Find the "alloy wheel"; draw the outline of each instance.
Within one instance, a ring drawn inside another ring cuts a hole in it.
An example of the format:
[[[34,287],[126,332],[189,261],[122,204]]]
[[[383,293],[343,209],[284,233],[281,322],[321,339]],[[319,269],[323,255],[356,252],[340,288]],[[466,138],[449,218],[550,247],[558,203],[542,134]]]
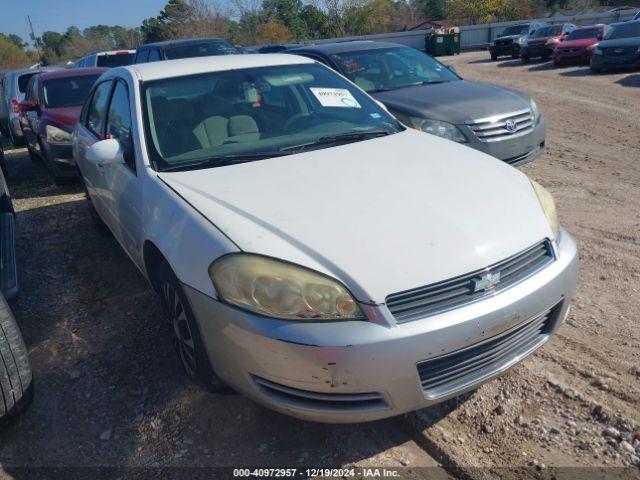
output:
[[[166,307],[169,313],[169,318],[172,329],[173,342],[183,367],[188,375],[192,378],[196,376],[196,371],[197,365],[194,340],[184,306],[174,286],[168,282],[164,282],[162,289]]]

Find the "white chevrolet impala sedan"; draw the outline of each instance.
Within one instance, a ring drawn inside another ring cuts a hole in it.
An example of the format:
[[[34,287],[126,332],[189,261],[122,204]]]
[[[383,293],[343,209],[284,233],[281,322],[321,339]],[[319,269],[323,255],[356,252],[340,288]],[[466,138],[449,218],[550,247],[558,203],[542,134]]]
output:
[[[543,345],[564,321],[577,280],[577,245],[559,225],[551,194],[517,170],[476,150],[401,126],[386,110],[349,81],[308,58],[276,54],[224,56],[159,62],[112,69],[98,80],[84,107],[73,138],[74,155],[86,188],[90,214],[101,230],[111,232],[161,297],[168,313],[179,358],[187,375],[213,391],[229,386],[278,411],[306,419],[329,422],[361,422],[423,408],[469,390],[501,374]]]

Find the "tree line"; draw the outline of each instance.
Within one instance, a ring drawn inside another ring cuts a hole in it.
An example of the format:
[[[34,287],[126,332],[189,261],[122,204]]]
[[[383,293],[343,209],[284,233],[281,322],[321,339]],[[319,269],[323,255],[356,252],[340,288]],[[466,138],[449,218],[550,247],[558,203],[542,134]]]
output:
[[[614,0],[498,0],[306,0],[229,0],[224,8],[203,0],[169,0],[158,16],[145,19],[139,27],[97,25],[82,29],[70,25],[64,33],[46,31],[29,46],[19,36],[0,34],[0,70],[19,67],[39,62],[46,65],[54,65],[72,61],[92,51],[134,48],[143,43],[180,38],[221,36],[238,45],[283,43],[353,35],[363,35],[403,30],[424,20],[440,20],[459,25],[540,17],[560,8],[589,9]]]

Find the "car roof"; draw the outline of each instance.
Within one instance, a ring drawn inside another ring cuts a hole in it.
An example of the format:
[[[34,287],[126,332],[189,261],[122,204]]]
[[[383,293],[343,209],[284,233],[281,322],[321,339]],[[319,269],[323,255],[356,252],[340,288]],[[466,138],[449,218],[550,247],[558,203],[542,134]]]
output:
[[[216,37],[212,37],[208,38],[199,38],[185,39],[169,40],[144,44],[139,46],[138,49],[153,46],[168,46],[192,44],[205,43],[211,41],[220,41],[228,43],[224,38]]]
[[[40,75],[40,80],[49,80],[53,79],[62,78],[76,77],[88,75],[100,75],[109,69],[96,66],[95,68],[83,68],[63,69],[47,72]]]
[[[315,62],[305,57],[275,53],[270,55],[258,54],[241,54],[210,56],[182,59],[170,60],[159,62],[144,63],[115,68],[110,70],[115,75],[120,71],[127,70],[140,80],[145,81],[204,73],[258,67],[303,64],[310,64]]]
[[[370,50],[399,47],[405,47],[405,45],[397,44],[389,42],[359,41],[350,41],[346,42],[339,42],[315,44],[310,44],[303,47],[291,49],[286,52],[291,53],[302,52],[304,51],[328,54],[336,54],[348,52]]]

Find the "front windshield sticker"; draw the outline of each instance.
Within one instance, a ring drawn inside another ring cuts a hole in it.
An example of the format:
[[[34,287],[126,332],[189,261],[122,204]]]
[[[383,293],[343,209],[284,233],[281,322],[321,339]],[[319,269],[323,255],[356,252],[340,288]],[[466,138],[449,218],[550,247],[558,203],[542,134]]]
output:
[[[357,108],[361,108],[361,106],[353,96],[349,90],[337,88],[323,88],[311,87],[310,89],[313,94],[318,100],[323,107],[338,107]]]

